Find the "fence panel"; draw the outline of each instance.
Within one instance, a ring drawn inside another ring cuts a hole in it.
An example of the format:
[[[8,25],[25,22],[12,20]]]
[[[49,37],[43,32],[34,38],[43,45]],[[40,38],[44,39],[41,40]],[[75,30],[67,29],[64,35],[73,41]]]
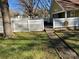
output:
[[[53,21],[53,28],[60,28],[64,27],[65,18],[54,18]],[[75,26],[79,27],[79,17],[74,17],[70,18],[67,18],[68,23],[68,27],[72,27]]]
[[[23,32],[36,31],[43,31],[44,29],[44,20],[43,19],[39,19],[31,20],[28,18],[11,18],[12,22],[11,20],[12,30],[14,32]],[[3,25],[2,18],[0,18],[0,33],[3,33]]]
[[[44,29],[44,20],[42,19],[36,19],[30,20],[27,18],[21,18],[23,19],[19,19],[15,20],[17,19],[14,20],[13,18],[12,23],[12,27],[14,32],[23,32],[36,31],[43,31]]]
[[[29,30],[32,31],[43,31],[44,29],[44,20],[42,19],[38,19],[40,20],[28,20],[29,26]]]
[[[0,20],[0,33],[3,33],[3,23],[1,17]]]
[[[57,28],[64,27],[64,18],[57,18],[53,19],[53,28]]]
[[[12,25],[13,31],[14,32],[28,32],[29,31],[28,26],[28,20],[14,20],[12,24],[13,26]]]

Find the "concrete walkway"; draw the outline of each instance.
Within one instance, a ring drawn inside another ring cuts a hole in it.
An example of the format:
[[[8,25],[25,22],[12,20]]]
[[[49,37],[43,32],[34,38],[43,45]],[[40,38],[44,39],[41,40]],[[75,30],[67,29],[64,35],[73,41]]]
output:
[[[55,50],[58,52],[60,59],[79,59],[79,56],[71,49],[58,37],[54,32],[52,29],[53,28],[45,28],[46,31],[50,39],[50,42]]]

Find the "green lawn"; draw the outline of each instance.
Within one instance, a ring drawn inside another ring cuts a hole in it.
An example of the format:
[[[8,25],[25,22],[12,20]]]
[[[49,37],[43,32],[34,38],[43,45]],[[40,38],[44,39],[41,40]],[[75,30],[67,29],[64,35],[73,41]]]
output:
[[[64,40],[76,51],[79,55],[79,32],[58,32],[60,33],[56,32],[60,37],[64,38]]]
[[[59,59],[57,55],[56,54],[56,53],[53,48],[47,46],[51,45],[48,38],[46,33],[44,32],[32,32],[30,33],[15,33],[17,37],[13,39],[2,39],[1,37],[0,42],[0,59]]]

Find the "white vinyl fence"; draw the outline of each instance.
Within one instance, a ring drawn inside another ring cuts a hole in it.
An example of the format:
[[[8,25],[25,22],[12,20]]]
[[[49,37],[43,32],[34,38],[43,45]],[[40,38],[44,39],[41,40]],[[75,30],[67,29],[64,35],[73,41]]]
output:
[[[53,21],[53,28],[60,28],[64,27],[65,18],[54,18]],[[68,27],[72,27],[75,26],[79,27],[79,17],[75,17],[71,18],[67,18],[68,23]]]
[[[12,28],[13,32],[24,32],[37,31],[43,31],[44,29],[44,20],[42,19],[35,19],[31,20],[28,18],[13,18],[11,19],[12,21]],[[0,20],[0,33],[4,32],[3,31],[3,26],[1,18]]]

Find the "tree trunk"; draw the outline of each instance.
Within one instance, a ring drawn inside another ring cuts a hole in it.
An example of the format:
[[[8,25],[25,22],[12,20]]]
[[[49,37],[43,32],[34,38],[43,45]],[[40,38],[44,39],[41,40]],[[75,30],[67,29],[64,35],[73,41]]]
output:
[[[3,23],[4,36],[6,38],[11,38],[12,37],[12,33],[11,22],[9,11],[9,9],[8,0],[1,0],[1,10]]]

